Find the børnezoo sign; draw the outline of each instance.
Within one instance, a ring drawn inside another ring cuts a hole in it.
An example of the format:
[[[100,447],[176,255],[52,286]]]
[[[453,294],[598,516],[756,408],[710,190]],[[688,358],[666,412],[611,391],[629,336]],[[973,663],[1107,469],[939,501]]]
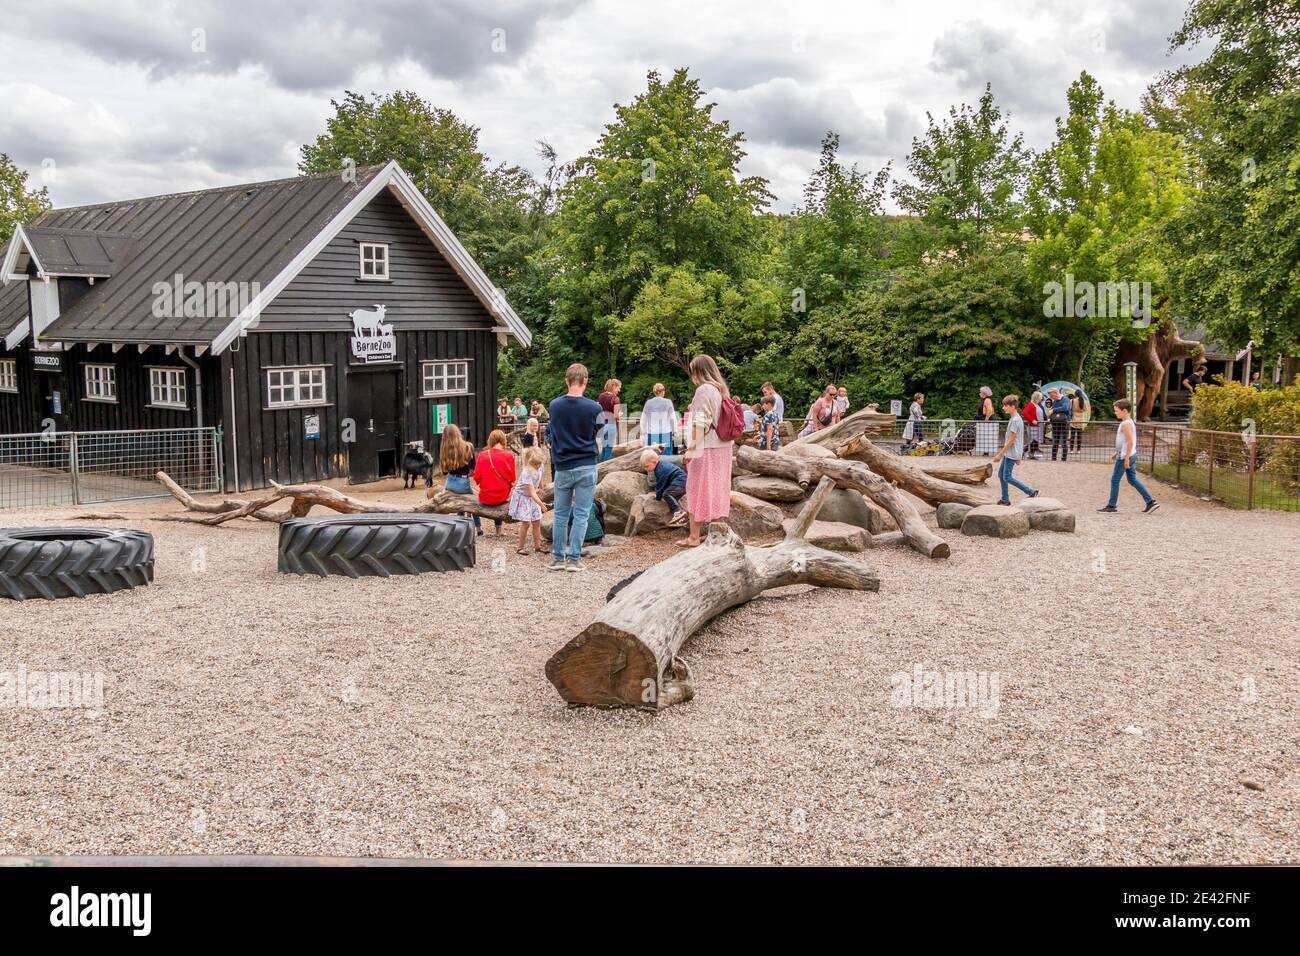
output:
[[[396,358],[396,343],[392,325],[383,322],[387,307],[378,303],[372,309],[358,309],[348,314],[354,326],[349,346],[353,357],[365,363],[393,362]]]

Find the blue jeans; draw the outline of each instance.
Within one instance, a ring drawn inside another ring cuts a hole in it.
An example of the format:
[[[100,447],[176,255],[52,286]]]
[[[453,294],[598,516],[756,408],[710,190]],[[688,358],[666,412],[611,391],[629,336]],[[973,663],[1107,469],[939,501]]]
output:
[[[447,480],[442,482],[442,486],[452,493],[457,494],[473,494],[473,489],[469,484],[469,479],[463,475],[447,475]],[[466,515],[474,520],[474,527],[478,528],[482,527],[482,523],[478,519],[478,515]]]
[[[612,458],[614,447],[617,442],[617,424],[612,422],[603,426],[600,436],[601,446],[599,461],[604,461]]]
[[[553,488],[554,492],[553,535],[552,553],[554,560],[576,561],[580,559],[596,486],[596,465],[589,465],[555,472]],[[568,526],[567,547],[563,532]],[[572,514],[572,526],[568,525]]]
[[[1002,457],[999,468],[999,479],[1001,491],[1000,501],[1009,501],[1009,485],[1013,485],[1027,495],[1033,496],[1035,492],[1031,487],[1027,486],[1014,477],[1013,470],[1018,461],[1009,457]]]
[[[1115,461],[1111,479],[1111,489],[1108,507],[1116,507],[1118,500],[1121,477],[1126,477],[1128,481],[1140,494],[1145,502],[1149,503],[1153,498],[1137,477],[1136,472],[1136,455],[1129,459],[1132,463],[1126,469],[1124,458],[1119,458]]]
[[[671,433],[652,433],[647,436],[647,445],[665,445],[663,454],[668,455],[673,455],[674,451],[673,438]]]

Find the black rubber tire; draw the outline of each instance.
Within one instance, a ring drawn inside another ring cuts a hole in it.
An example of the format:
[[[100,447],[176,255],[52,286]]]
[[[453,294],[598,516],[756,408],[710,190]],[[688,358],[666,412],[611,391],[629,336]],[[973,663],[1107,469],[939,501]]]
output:
[[[280,525],[278,570],[285,573],[326,576],[343,575],[354,578],[462,570],[474,566],[476,553],[475,530],[471,519],[463,516],[411,514],[358,514],[313,516],[289,519]]]
[[[54,599],[111,593],[148,585],[154,578],[154,543],[152,534],[137,530],[76,527],[0,528],[0,596],[17,600],[31,598]]]

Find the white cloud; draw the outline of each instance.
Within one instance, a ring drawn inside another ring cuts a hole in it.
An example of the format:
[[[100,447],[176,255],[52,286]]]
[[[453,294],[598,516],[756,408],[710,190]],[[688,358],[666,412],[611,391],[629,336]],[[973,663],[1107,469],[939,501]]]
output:
[[[923,7],[899,0],[858,3],[810,0],[795,7],[730,0],[665,0],[651,5],[610,0],[435,0],[377,0],[361,5],[341,0],[191,0],[162,7],[144,0],[48,0],[8,11],[0,49],[9,82],[1,88],[0,149],[34,172],[47,157],[58,165],[51,196],[62,205],[293,175],[299,146],[322,131],[331,100],[350,88],[365,93],[410,89],[481,128],[481,145],[495,159],[539,169],[533,144],[544,137],[567,159],[591,149],[614,110],[644,90],[646,71],[689,67],[725,118],[747,135],[745,172],[769,177],[780,209],[797,202],[827,128],[841,133],[843,158],[873,170],[892,159],[896,174],[928,111],[941,116],[954,102],[976,102],[986,80],[1032,147],[1046,142],[1070,81],[1085,66],[1121,105],[1132,107],[1163,62],[1164,39],[1181,19],[1182,0],[1156,0],[1139,15],[1123,0],[1101,0],[1086,8],[1059,0],[935,0]],[[193,30],[203,28],[206,49],[195,53]],[[505,49],[492,50],[493,30],[500,29]]]

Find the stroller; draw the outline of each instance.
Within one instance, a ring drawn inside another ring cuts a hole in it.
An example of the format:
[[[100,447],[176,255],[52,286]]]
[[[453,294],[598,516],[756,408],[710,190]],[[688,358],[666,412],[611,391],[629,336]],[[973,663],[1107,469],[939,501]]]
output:
[[[962,427],[952,438],[942,441],[939,454],[946,455],[972,451],[976,443],[976,422],[967,422]]]

